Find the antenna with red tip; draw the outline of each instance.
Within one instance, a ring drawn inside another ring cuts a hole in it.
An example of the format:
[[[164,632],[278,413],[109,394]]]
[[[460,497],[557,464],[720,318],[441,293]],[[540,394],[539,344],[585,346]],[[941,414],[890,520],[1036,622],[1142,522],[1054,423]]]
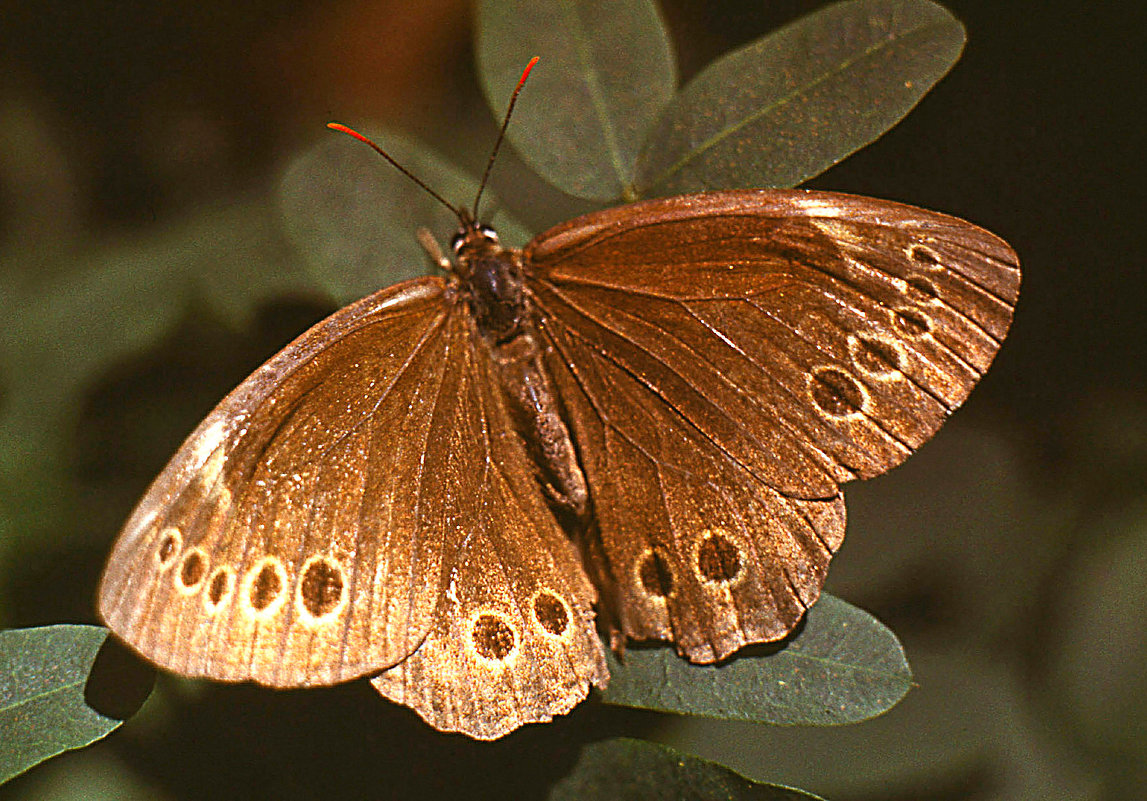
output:
[[[473,205],[473,212],[476,219],[478,215],[478,206],[496,157],[502,143],[515,105],[519,95],[532,69],[540,59],[536,55],[527,64],[511,96],[499,133],[483,174]]]
[[[445,199],[391,156],[381,147],[366,136],[340,123],[331,122],[327,124],[327,128],[344,133],[370,146],[385,159],[424,190],[448,208],[461,220],[463,216],[459,209]]]
[[[533,57],[526,66],[510,99],[499,133],[483,174],[473,205],[473,219],[464,211],[453,205],[396,160],[370,138],[340,123],[332,122],[327,124],[327,128],[344,133],[370,146],[380,155],[407,177],[450,210],[458,217],[464,228],[473,226],[473,220],[477,218],[477,209],[496,157],[504,138],[517,99],[532,68],[539,61],[539,57]]]

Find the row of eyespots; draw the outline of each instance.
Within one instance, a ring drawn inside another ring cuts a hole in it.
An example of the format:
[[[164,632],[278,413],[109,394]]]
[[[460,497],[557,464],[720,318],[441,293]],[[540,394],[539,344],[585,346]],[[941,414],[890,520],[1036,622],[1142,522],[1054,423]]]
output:
[[[741,574],[744,563],[744,557],[741,546],[732,539],[726,531],[718,528],[705,531],[699,539],[695,552],[695,569],[700,580],[706,584],[720,586],[734,583]],[[660,549],[654,548],[646,551],[638,562],[636,571],[639,588],[652,598],[667,598],[673,594],[675,586],[673,571],[668,560]]]
[[[161,571],[179,562],[173,581],[176,589],[182,594],[193,595],[205,589],[203,596],[204,607],[209,614],[218,610],[230,597],[236,586],[236,570],[230,565],[219,565],[209,572],[210,558],[205,550],[197,546],[184,549],[181,532],[173,527],[163,530],[156,553],[156,558]],[[318,554],[311,557],[304,563],[296,590],[296,603],[301,616],[314,622],[332,620],[346,603],[347,590],[342,567],[330,555]],[[285,601],[289,578],[281,560],[273,556],[265,556],[248,568],[239,581],[241,608],[246,612],[260,618],[267,618],[279,611]]]
[[[903,307],[894,311],[892,322],[895,328],[905,335],[911,337],[921,337],[931,332],[933,324],[931,319],[917,308]],[[915,303],[925,305],[934,303],[940,300],[939,293],[932,280],[925,275],[916,274],[907,276],[904,280],[905,295]],[[938,274],[944,267],[940,258],[933,250],[920,244],[912,244],[907,251],[908,258],[929,273]]]
[[[818,366],[811,370],[809,376],[809,397],[816,408],[829,417],[838,418],[859,414],[865,409],[869,401],[867,390],[856,377],[840,366]],[[848,346],[852,363],[860,372],[877,379],[887,379],[902,375],[906,359],[904,345],[893,340],[868,334],[849,335]],[[928,317],[917,309],[903,308],[893,313],[893,323],[905,336],[920,337],[930,333],[932,324]]]
[[[863,413],[869,402],[867,391],[857,378],[841,365],[816,366],[809,372],[808,383],[809,398],[818,410],[828,417],[843,418]],[[848,345],[852,365],[862,373],[877,379],[888,379],[901,375],[905,365],[905,347],[893,339],[866,333],[849,335]],[[917,339],[932,333],[933,320],[919,309],[911,306],[903,306],[892,310],[889,323],[896,334],[909,339]],[[931,280],[924,275],[916,274],[903,279],[904,294],[916,304],[929,304],[939,299],[939,293]],[[905,252],[909,259],[926,270],[932,271],[941,267],[940,258],[931,250],[916,243]]]
[[[494,610],[481,610],[471,617],[471,636],[475,652],[486,661],[503,663],[511,657],[518,644],[518,634],[510,620],[501,612]],[[542,590],[535,595],[531,605],[534,618],[544,636],[563,637],[569,632],[571,617],[567,605],[560,597],[548,590]]]
[[[297,591],[297,602],[306,615],[315,620],[331,618],[347,602],[342,568],[328,555],[316,555],[305,561]],[[205,583],[209,562],[207,553],[197,546],[184,551],[174,579],[177,590],[189,595],[200,591],[206,582],[204,602],[208,612],[214,612],[228,599],[235,586],[235,573],[229,565],[217,566]],[[241,599],[247,611],[258,617],[268,617],[278,611],[285,599],[288,580],[284,565],[276,557],[266,556],[248,569],[240,583]],[[500,662],[507,660],[517,646],[517,632],[501,612],[486,610],[473,615],[472,638],[476,652],[485,659]],[[554,593],[544,590],[533,597],[532,610],[537,624],[545,634],[560,637],[567,633],[570,623],[570,613],[564,601]],[[161,569],[171,567],[182,550],[182,538],[178,529],[170,528],[163,532],[156,555]]]

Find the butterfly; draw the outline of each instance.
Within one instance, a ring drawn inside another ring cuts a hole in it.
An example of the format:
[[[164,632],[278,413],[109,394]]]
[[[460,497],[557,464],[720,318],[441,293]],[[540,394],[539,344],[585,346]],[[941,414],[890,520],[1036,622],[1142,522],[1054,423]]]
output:
[[[567,712],[608,679],[599,625],[619,650],[627,640],[668,640],[693,663],[714,663],[749,644],[783,639],[816,600],[846,525],[841,484],[885,473],[928,440],[987,370],[1009,329],[1021,279],[1016,254],[1002,239],[966,221],[893,202],[827,192],[770,189],[709,192],[648,200],[580,216],[538,235],[521,250],[509,247],[463,208],[449,258],[426,244],[447,273],[401,282],[343,308],[301,335],[234,389],[189,436],[138,503],[113,548],[99,590],[99,612],[111,630],[151,661],[179,674],[284,687],[327,685],[368,675],[381,695],[410,707],[436,728],[487,740]]]

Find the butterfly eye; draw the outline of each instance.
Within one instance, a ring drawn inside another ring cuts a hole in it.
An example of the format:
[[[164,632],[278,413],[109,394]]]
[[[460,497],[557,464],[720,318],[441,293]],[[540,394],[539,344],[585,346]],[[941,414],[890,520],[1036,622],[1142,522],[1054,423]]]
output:
[[[484,225],[477,225],[474,230],[484,238],[496,244],[499,242],[497,233],[492,227]],[[468,238],[467,231],[460,231],[451,238],[451,248],[457,255]]]

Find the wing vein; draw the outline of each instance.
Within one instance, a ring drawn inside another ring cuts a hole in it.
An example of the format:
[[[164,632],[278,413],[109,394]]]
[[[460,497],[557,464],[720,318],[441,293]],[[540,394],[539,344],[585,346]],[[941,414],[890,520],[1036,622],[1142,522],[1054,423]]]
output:
[[[657,397],[681,420],[724,454],[729,459],[743,468],[768,487],[768,482],[758,475],[755,470],[735,457],[722,445],[690,419],[680,410],[659,390],[609,353],[598,351],[601,356],[622,370]],[[625,336],[588,313],[564,296],[557,287],[553,287],[556,294],[585,317],[595,324],[619,337],[626,340],[655,360],[671,374],[675,376],[685,384],[698,396],[723,413],[721,409],[707,400],[687,378],[657,355],[629,340]],[[763,444],[734,419],[725,415],[735,428],[753,442],[761,452],[768,452]],[[596,350],[585,335],[570,326],[566,326],[566,330],[581,340],[592,351]],[[790,434],[795,434],[788,421],[781,417],[777,418]],[[538,305],[544,309],[544,303],[537,298]],[[556,319],[551,311],[550,317]]]

